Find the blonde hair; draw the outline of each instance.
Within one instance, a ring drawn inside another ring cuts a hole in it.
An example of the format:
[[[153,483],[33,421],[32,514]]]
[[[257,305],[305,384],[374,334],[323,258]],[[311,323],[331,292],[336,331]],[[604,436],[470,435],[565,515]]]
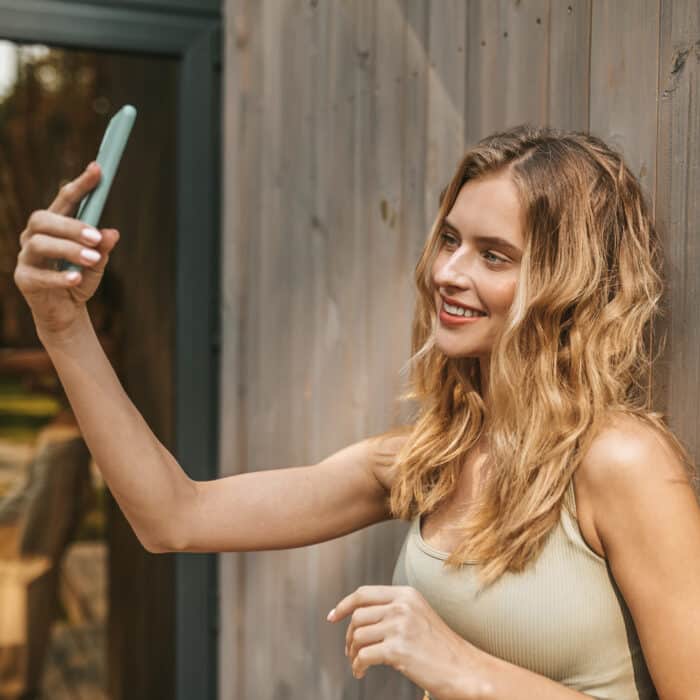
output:
[[[525,124],[483,139],[467,152],[440,198],[439,210],[415,270],[417,296],[413,323],[409,389],[399,400],[415,400],[418,407],[411,424],[385,434],[408,433],[391,466],[396,471],[388,503],[394,518],[409,519],[431,512],[455,492],[466,455],[482,435],[488,415],[489,453],[477,496],[462,524],[462,541],[444,564],[456,568],[467,561],[478,563],[480,585],[489,586],[505,572],[520,572],[536,558],[559,518],[566,488],[593,438],[615,412],[635,416],[664,437],[692,477],[698,478],[687,450],[668,428],[662,413],[651,411],[650,378],[653,345],[652,330],[663,292],[661,245],[640,186],[620,154],[593,135]],[[491,351],[487,402],[482,398],[478,357],[449,358],[434,345],[436,314],[431,268],[439,247],[442,224],[463,185],[474,178],[507,172],[518,191],[525,218],[525,247],[515,297],[501,333]]]

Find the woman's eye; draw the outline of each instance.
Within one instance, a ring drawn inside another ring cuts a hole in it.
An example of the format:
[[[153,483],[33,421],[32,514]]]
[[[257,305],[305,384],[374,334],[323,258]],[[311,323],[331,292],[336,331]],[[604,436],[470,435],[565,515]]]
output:
[[[486,251],[483,256],[490,256],[489,263],[499,265],[509,262],[507,260],[499,256],[494,254],[490,251]],[[449,233],[443,232],[440,236],[441,241],[447,244],[454,244],[458,245],[459,241],[455,237]]]
[[[498,264],[502,264],[507,262],[507,261],[489,251],[485,251],[485,255],[491,256],[492,260],[490,261]]]

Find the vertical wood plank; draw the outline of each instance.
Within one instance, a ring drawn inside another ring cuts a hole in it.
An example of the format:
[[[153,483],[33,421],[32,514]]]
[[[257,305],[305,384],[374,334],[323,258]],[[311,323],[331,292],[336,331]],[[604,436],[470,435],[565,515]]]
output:
[[[370,433],[378,433],[399,421],[395,399],[400,389],[399,369],[407,357],[406,336],[398,324],[406,321],[406,291],[402,284],[402,203],[404,146],[401,126],[404,116],[402,108],[408,78],[405,73],[406,23],[404,2],[372,3],[371,59],[369,63],[369,97],[365,107],[369,119],[363,124],[365,144],[362,150],[365,198],[369,219],[367,256],[359,262],[367,267],[368,283],[364,309],[367,325],[366,365],[371,389],[365,407]],[[364,533],[364,577],[356,584],[389,585],[405,526],[402,522],[388,522],[373,526]],[[360,681],[363,698],[396,697],[409,685],[389,667],[379,666]],[[411,144],[410,153],[421,149],[421,144]]]
[[[224,115],[222,171],[225,193],[222,199],[221,339],[221,384],[219,414],[222,428],[219,432],[219,473],[222,477],[245,471],[247,457],[246,446],[246,356],[242,330],[247,326],[247,304],[250,266],[248,262],[252,209],[250,202],[257,179],[257,161],[250,154],[258,146],[256,104],[258,93],[251,89],[251,42],[259,37],[254,14],[257,4],[251,7],[251,0],[228,0],[224,5],[224,57],[226,78],[223,82],[223,101]],[[245,553],[223,553],[219,556],[220,624],[218,671],[219,699],[227,700],[242,696],[245,679],[245,649],[243,617],[240,612],[245,603]]]
[[[549,44],[548,81],[548,94],[546,123],[554,127],[583,131],[587,131],[589,126],[589,93],[590,75],[589,71],[591,28],[591,0],[570,0],[566,2],[555,1],[550,2],[548,26],[546,28]],[[528,71],[530,66],[524,65],[523,70]]]
[[[262,98],[261,112],[258,116],[261,130],[257,156],[260,160],[259,194],[257,198],[258,226],[252,229],[254,257],[250,287],[254,294],[248,326],[244,331],[249,340],[251,365],[249,414],[251,423],[250,444],[247,466],[248,471],[267,469],[284,466],[276,460],[286,437],[283,414],[286,357],[281,351],[285,338],[287,299],[284,276],[285,250],[279,243],[279,226],[281,205],[280,158],[280,141],[282,133],[280,96],[282,60],[280,38],[283,27],[283,11],[288,5],[265,1],[260,4],[261,58],[256,77]],[[245,653],[246,675],[243,697],[272,697],[270,684],[281,678],[281,674],[269,674],[269,659],[275,658],[275,641],[284,616],[284,576],[278,576],[284,555],[277,552],[258,552],[246,556],[246,570],[247,604],[245,608]],[[266,603],[255,603],[255,598]]]
[[[591,37],[590,114],[590,130],[612,146],[622,151],[632,171],[638,176],[645,191],[652,199],[655,190],[657,117],[656,112],[656,79],[658,60],[659,15],[658,0],[640,0],[631,12],[628,3],[618,3],[593,0]]]
[[[280,112],[279,173],[275,185],[280,191],[280,209],[273,227],[275,239],[274,247],[280,256],[281,270],[272,285],[262,291],[265,307],[275,304],[282,308],[283,320],[280,327],[271,327],[265,356],[266,364],[275,361],[282,369],[277,400],[280,404],[282,424],[273,439],[277,443],[275,466],[311,464],[317,461],[308,446],[311,398],[306,396],[309,354],[314,344],[314,317],[309,311],[314,300],[313,278],[310,251],[310,210],[313,201],[311,132],[309,120],[312,98],[310,77],[311,45],[314,36],[313,9],[306,1],[296,0],[281,6],[277,3],[270,4],[281,17],[280,32],[276,38],[280,52],[280,92],[265,107]],[[274,677],[268,673],[267,690],[271,697],[291,697],[301,689],[310,695],[317,695],[319,643],[318,638],[319,624],[325,614],[320,608],[316,595],[319,584],[318,550],[315,546],[269,553],[276,572],[275,580],[267,582],[270,593],[280,599],[283,606],[273,638],[272,654],[276,661],[276,673]]]
[[[315,336],[313,340],[312,410],[315,458],[320,459],[365,436],[366,424],[365,404],[368,385],[363,359],[365,342],[364,289],[359,278],[364,270],[359,263],[365,256],[366,231],[357,215],[357,137],[356,110],[363,97],[356,91],[356,77],[363,69],[365,60],[362,47],[364,32],[358,30],[358,12],[364,7],[335,1],[317,9],[314,102],[314,170],[312,226]],[[324,616],[357,583],[365,534],[360,532],[313,548],[317,575],[315,620],[320,644],[317,648],[318,675],[312,692],[318,697],[359,698],[360,687],[349,671],[349,665],[343,653],[345,623],[330,625]]]
[[[466,54],[466,43],[467,13],[473,5],[456,0],[439,3],[429,3],[429,32],[427,61],[428,69],[427,144],[425,189],[425,231],[429,231],[437,212],[440,192],[446,186],[464,153],[465,147],[465,107],[468,62],[463,59]]]
[[[400,228],[399,257],[399,297],[402,301],[399,308],[398,335],[400,367],[404,367],[411,350],[411,330],[416,296],[414,278],[415,268],[430,231],[426,209],[425,186],[426,181],[429,89],[428,70],[430,0],[407,0],[404,11],[405,31],[403,58],[403,70],[404,88],[402,96],[401,117],[402,190],[399,223]],[[407,422],[413,406],[400,406],[399,422]],[[407,388],[408,376],[406,372],[400,379],[400,390]],[[436,202],[432,202],[428,210],[432,215],[436,209]]]
[[[700,449],[698,434],[700,426],[700,405],[697,396],[700,385],[700,361],[697,350],[700,343],[700,307],[696,301],[700,292],[700,206],[697,194],[700,189],[700,99],[700,7],[695,0],[678,0],[672,3],[665,0],[661,2],[660,33],[659,94],[659,120],[657,153],[656,223],[664,242],[666,286],[666,316],[656,329],[656,335],[667,334],[666,350],[654,366],[654,402],[656,407],[668,415],[670,425],[697,460]]]
[[[550,87],[549,0],[537,0],[525,3],[502,0],[495,2],[481,0],[468,4],[467,38],[467,93],[463,102],[466,141],[472,143],[495,131],[523,122],[544,123],[548,122],[549,92]]]

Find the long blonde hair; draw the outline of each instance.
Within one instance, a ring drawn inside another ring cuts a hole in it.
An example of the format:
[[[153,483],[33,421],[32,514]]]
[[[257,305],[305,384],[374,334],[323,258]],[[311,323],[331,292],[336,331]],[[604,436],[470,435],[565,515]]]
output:
[[[619,154],[593,135],[525,124],[483,139],[467,152],[440,198],[439,211],[415,270],[417,294],[412,333],[409,389],[400,399],[415,401],[418,407],[405,440],[392,462],[395,471],[389,503],[394,518],[408,519],[431,512],[454,493],[467,453],[482,435],[488,415],[488,457],[476,499],[462,525],[463,539],[444,564],[455,568],[468,561],[479,563],[480,585],[489,586],[505,572],[520,572],[536,558],[559,518],[567,486],[590,443],[614,411],[635,416],[656,429],[678,455],[692,478],[698,478],[687,450],[668,428],[662,413],[651,411],[650,386],[654,321],[663,291],[661,246],[640,185]],[[482,398],[478,357],[449,358],[434,345],[436,310],[431,269],[437,253],[442,224],[463,185],[474,178],[507,172],[518,190],[525,217],[525,248],[515,297],[501,333],[490,352],[488,400]]]

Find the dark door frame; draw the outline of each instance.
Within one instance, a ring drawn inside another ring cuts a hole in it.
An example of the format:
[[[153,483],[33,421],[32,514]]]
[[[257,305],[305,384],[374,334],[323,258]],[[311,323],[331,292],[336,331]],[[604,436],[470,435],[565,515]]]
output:
[[[204,480],[217,478],[218,412],[219,302],[220,142],[221,12],[219,0],[0,0],[0,39],[85,49],[148,53],[174,56],[180,60],[177,156],[176,331],[175,366],[175,433],[176,457],[193,479]],[[175,570],[175,684],[178,700],[217,700],[218,592],[218,567],[216,554],[177,554]]]

